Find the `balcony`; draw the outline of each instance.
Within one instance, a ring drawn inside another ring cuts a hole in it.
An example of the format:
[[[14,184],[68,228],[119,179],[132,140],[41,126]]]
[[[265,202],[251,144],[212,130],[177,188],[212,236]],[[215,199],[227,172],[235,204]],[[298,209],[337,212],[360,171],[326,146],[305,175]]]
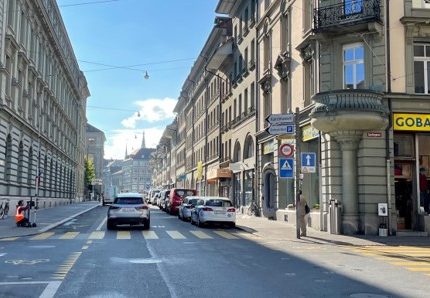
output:
[[[314,32],[319,33],[345,33],[363,30],[368,28],[369,23],[377,22],[381,22],[381,0],[363,0],[361,1],[348,1],[344,3],[320,7],[314,10]]]

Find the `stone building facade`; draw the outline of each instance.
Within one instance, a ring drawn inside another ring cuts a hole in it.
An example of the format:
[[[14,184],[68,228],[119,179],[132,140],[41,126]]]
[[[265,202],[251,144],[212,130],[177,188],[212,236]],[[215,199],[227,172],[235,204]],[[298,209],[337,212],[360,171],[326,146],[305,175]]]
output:
[[[83,198],[84,188],[84,159],[86,152],[86,101],[89,94],[85,77],[80,70],[58,8],[55,0],[21,1],[9,0],[0,2],[0,196],[12,199],[22,198],[27,199],[37,195],[42,202],[39,206],[51,205],[51,201],[56,203]]]

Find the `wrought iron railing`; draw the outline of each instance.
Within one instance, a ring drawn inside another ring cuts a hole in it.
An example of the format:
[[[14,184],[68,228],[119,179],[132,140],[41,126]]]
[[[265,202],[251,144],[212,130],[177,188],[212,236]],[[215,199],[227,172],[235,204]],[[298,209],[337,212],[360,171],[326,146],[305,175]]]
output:
[[[322,31],[325,29],[336,26],[348,24],[354,25],[352,24],[365,23],[371,21],[381,21],[381,0],[347,0],[342,3],[328,6],[323,6],[314,10],[314,31]]]

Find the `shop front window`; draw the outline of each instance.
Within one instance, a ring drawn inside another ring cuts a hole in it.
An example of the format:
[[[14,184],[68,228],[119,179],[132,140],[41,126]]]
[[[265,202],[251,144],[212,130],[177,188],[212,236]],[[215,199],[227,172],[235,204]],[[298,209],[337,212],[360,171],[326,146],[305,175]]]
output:
[[[240,173],[238,173],[234,175],[234,203],[235,207],[237,207],[241,206],[241,185]]]

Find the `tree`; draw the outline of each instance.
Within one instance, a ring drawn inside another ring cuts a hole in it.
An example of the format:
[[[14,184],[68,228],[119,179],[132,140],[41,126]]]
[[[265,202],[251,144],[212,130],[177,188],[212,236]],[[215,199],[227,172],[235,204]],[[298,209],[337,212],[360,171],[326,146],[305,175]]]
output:
[[[95,169],[94,165],[93,160],[86,158],[85,161],[85,184],[88,189],[92,184],[92,182],[95,178]]]

